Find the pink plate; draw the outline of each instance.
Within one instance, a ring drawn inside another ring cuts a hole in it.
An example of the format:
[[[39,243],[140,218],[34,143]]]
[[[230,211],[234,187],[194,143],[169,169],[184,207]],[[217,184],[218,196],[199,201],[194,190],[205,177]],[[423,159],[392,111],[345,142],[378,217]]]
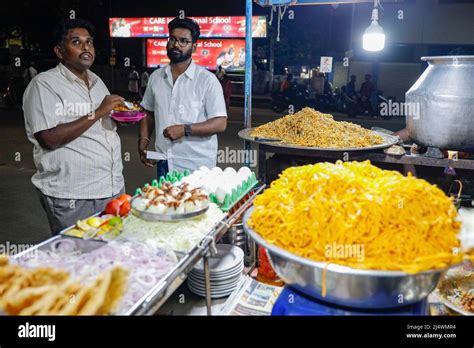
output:
[[[147,113],[140,111],[112,111],[111,116],[111,118],[118,122],[135,122],[139,121],[145,117]]]

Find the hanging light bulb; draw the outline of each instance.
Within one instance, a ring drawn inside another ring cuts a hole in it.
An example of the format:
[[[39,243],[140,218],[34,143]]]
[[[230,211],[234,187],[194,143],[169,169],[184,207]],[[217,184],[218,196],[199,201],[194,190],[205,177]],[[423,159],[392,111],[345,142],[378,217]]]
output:
[[[371,16],[372,21],[369,27],[365,31],[363,35],[363,48],[368,51],[379,51],[383,49],[385,45],[385,35],[382,27],[378,24],[379,16],[379,10],[377,4],[379,0],[374,0],[374,8],[372,12],[372,18]]]

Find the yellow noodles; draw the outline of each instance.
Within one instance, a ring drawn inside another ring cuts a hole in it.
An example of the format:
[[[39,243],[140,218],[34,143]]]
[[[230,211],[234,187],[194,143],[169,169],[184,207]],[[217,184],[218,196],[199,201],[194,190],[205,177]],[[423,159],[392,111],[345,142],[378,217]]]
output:
[[[343,148],[366,147],[383,143],[383,138],[369,130],[363,128],[358,125],[348,122],[342,122],[334,121],[333,117],[328,114],[324,114],[307,107],[292,115],[288,115],[279,119],[256,128],[251,135],[260,137],[281,139],[285,143],[302,146],[326,148]]]
[[[397,172],[383,170],[371,165],[369,161],[339,163],[325,163],[289,168],[261,195],[256,198],[249,225],[269,242],[298,255],[318,261],[340,264],[360,269],[397,270],[413,273],[431,269],[443,268],[462,261],[463,256],[457,236],[461,224],[456,220],[457,212],[451,200],[438,188],[421,179],[403,175]]]

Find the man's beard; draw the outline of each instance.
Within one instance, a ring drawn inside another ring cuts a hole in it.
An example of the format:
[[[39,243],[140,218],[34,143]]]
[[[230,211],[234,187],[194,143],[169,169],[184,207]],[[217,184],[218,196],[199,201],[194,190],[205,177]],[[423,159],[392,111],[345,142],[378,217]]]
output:
[[[167,55],[170,60],[172,64],[184,62],[189,59],[192,55],[192,50],[190,49],[187,51],[183,52],[179,50],[173,48],[167,50]]]

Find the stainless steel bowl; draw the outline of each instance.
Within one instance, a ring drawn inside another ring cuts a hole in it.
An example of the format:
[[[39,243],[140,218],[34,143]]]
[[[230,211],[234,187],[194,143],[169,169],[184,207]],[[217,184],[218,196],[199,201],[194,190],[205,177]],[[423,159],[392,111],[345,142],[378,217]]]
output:
[[[254,208],[253,207],[244,214],[244,229],[255,242],[266,249],[272,266],[277,274],[286,284],[299,291],[318,300],[346,307],[381,309],[398,307],[408,305],[419,301],[425,298],[435,289],[442,274],[445,270],[434,270],[411,274],[399,271],[362,270],[334,264],[327,265],[326,278],[327,295],[322,297],[323,272],[326,263],[313,261],[293,254],[267,242],[257,233],[248,226],[247,222]]]

